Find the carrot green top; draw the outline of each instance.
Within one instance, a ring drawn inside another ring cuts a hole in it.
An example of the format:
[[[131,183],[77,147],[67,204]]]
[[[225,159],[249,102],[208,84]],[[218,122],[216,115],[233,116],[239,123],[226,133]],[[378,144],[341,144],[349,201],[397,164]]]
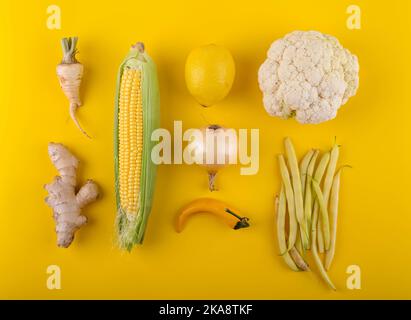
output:
[[[78,37],[70,37],[68,38],[63,38],[61,41],[63,52],[63,58],[61,63],[64,64],[71,64],[78,63],[78,62],[75,56],[76,55],[78,51],[76,48]]]

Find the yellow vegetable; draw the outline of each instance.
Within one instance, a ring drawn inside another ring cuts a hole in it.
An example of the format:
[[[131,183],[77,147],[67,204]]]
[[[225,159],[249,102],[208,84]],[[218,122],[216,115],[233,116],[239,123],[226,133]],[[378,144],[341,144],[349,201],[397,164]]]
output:
[[[312,212],[313,207],[312,205],[313,201],[312,190],[311,181],[312,183],[312,177],[317,158],[319,154],[319,150],[315,150],[310,161],[309,165],[307,169],[306,185],[305,189],[304,210],[305,219],[308,230],[310,230],[311,226]],[[309,244],[308,249],[310,249],[311,245],[309,240]]]
[[[319,256],[316,244],[317,230],[318,215],[318,211],[314,211],[313,214],[312,222],[311,239],[311,249],[314,260],[319,270],[320,274],[322,278],[327,284],[331,289],[336,290],[336,288],[332,281],[329,277],[322,263],[320,256]]]
[[[282,183],[280,195],[276,199],[277,221],[277,236],[281,255],[288,266],[293,270],[311,271],[305,259],[306,250],[310,250],[322,278],[332,290],[336,289],[327,272],[331,265],[335,252],[338,206],[338,196],[340,184],[340,175],[341,169],[335,174],[340,148],[336,145],[328,152],[319,157],[320,151],[312,149],[306,153],[298,166],[296,152],[290,139],[286,138],[284,142],[287,159],[281,154],[277,155]],[[289,216],[288,233],[288,244],[286,240],[286,226],[285,221],[288,209]],[[319,256],[326,248],[325,264]],[[320,188],[324,177],[324,188]]]
[[[152,203],[156,171],[156,167],[151,158],[151,151],[154,144],[151,140],[151,134],[159,126],[159,94],[156,68],[150,57],[146,54],[142,43],[138,43],[131,48],[128,55],[120,67],[117,85],[115,131],[115,163],[117,210],[117,224],[119,236],[119,243],[121,247],[130,250],[134,244],[142,244],[146,226]]]
[[[119,176],[120,194],[120,201],[123,210],[129,214],[137,215],[138,199],[135,195],[140,192],[140,183],[142,156],[143,136],[142,102],[141,93],[141,71],[137,69],[125,69],[121,81],[119,107],[119,154],[120,172]]]
[[[207,107],[211,106],[225,98],[231,89],[235,75],[235,64],[231,54],[226,48],[214,44],[210,44],[194,49],[188,56],[185,67],[185,74],[186,84],[189,91],[193,96],[202,106]]]
[[[182,231],[187,220],[190,217],[194,214],[201,213],[210,213],[223,219],[227,225],[231,228],[235,230],[243,228],[249,227],[248,218],[246,217],[241,217],[238,210],[230,206],[219,200],[214,199],[210,198],[201,198],[193,201],[188,204],[183,208],[178,217],[176,227],[178,233]]]
[[[326,152],[321,158],[318,165],[317,169],[315,171],[314,178],[315,182],[316,180],[320,185],[327,167],[330,160],[330,152]],[[324,244],[323,229],[321,225],[321,219],[318,219],[317,234],[318,249],[320,253],[324,253]],[[314,204],[313,212],[317,212],[318,215],[319,207],[318,201],[314,198],[315,201]],[[315,192],[313,192],[313,193],[315,197]]]
[[[290,254],[293,260],[300,270],[305,271],[311,271],[308,264],[307,263],[300,254],[296,247],[294,247],[290,250]]]
[[[295,271],[299,271],[298,267],[293,260],[288,252],[287,248],[285,228],[286,216],[286,201],[284,187],[283,185],[281,188],[280,196],[275,198],[275,205],[277,216],[276,227],[277,225],[277,236],[280,252],[285,262],[291,270]]]
[[[338,212],[339,196],[340,182],[341,168],[334,177],[331,189],[330,200],[330,214],[331,236],[331,240],[330,249],[326,252],[325,259],[325,269],[328,270],[330,269],[335,253],[336,243],[337,224]]]
[[[287,137],[284,141],[285,149],[288,162],[289,163],[292,180],[292,186],[294,194],[295,210],[296,218],[299,224],[302,244],[305,249],[308,247],[308,230],[304,216],[304,208],[302,191],[301,178],[297,159],[294,147],[292,143],[290,138]]]
[[[278,155],[278,159],[282,181],[284,186],[287,203],[288,210],[289,214],[289,229],[288,246],[288,250],[294,247],[297,237],[298,225],[295,212],[294,192],[293,191],[289,174],[288,169],[285,162],[284,155]]]
[[[321,224],[323,235],[324,246],[326,250],[329,250],[331,237],[330,236],[330,229],[328,211],[327,207],[325,203],[323,195],[320,187],[317,181],[313,180],[312,182],[312,186],[318,202],[321,214]]]
[[[305,199],[305,193],[306,183],[309,165],[312,158],[315,153],[315,150],[311,149],[310,151],[306,153],[300,164],[300,170],[302,190],[303,202]]]

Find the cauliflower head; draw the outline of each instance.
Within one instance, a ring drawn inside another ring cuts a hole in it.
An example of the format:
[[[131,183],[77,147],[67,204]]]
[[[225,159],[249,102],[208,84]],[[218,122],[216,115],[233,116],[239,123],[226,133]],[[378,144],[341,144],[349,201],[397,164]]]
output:
[[[349,98],[355,95],[359,84],[359,65],[357,57],[344,48],[335,37],[314,31],[295,31],[274,42],[268,51],[267,58],[260,68],[258,74],[259,87],[263,93],[263,103],[266,110],[270,115],[286,119],[295,117],[298,122],[315,124],[327,121],[336,117],[338,109],[347,102]]]

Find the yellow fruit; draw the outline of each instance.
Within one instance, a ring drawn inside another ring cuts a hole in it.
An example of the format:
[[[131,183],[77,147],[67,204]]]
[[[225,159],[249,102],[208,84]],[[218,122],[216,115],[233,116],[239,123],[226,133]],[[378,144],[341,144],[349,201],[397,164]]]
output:
[[[210,44],[194,49],[189,55],[186,62],[185,73],[186,84],[189,91],[202,106],[208,107],[220,101],[228,95],[233,83],[235,75],[235,66],[233,58],[230,52],[225,48],[214,44]]]

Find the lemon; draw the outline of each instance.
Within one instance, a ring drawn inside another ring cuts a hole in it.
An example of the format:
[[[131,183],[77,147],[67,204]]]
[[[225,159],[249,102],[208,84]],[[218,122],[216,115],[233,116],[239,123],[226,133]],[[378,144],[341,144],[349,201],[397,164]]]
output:
[[[225,47],[213,44],[209,44],[192,50],[187,59],[185,67],[185,74],[186,84],[189,91],[198,102],[204,107],[208,107],[220,101],[228,95],[233,83],[235,75],[235,66],[233,58],[231,54]]]

